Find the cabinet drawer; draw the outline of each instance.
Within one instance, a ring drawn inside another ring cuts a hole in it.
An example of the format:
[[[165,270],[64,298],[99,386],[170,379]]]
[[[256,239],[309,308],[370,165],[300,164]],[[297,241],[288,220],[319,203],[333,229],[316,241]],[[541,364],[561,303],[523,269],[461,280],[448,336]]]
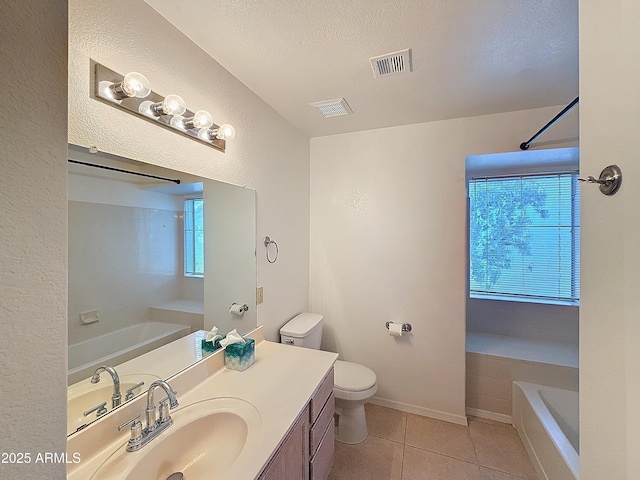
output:
[[[330,395],[332,394],[334,386],[334,371],[332,367],[331,369],[314,394],[310,402],[310,424],[313,425],[320,413]]]
[[[310,462],[309,475],[310,473],[310,480],[326,480],[328,477],[333,464],[334,452],[335,447],[334,438],[334,422],[331,421],[317,451]]]
[[[334,396],[332,392],[324,406],[315,423],[310,430],[310,455],[313,456],[320,444],[329,424],[334,421]]]

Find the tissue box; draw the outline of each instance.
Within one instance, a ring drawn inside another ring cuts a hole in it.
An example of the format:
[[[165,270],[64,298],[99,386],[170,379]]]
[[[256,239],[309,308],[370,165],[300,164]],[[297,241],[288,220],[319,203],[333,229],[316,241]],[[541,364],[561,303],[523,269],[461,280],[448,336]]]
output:
[[[250,338],[245,338],[246,343],[242,344],[230,344],[225,347],[225,366],[230,369],[239,371],[243,371],[253,364],[255,361],[255,340]]]
[[[201,342],[202,348],[203,351],[212,352],[218,350],[220,347],[221,349],[220,340],[216,340],[215,342],[210,342],[203,338]]]

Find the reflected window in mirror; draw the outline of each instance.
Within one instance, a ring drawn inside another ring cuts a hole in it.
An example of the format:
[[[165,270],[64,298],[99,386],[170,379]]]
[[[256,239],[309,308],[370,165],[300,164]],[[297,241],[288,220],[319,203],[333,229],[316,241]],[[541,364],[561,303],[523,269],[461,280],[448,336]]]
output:
[[[204,203],[202,198],[190,198],[185,200],[184,205],[185,214],[184,217],[184,275],[191,277],[204,277],[204,218],[203,211]]]

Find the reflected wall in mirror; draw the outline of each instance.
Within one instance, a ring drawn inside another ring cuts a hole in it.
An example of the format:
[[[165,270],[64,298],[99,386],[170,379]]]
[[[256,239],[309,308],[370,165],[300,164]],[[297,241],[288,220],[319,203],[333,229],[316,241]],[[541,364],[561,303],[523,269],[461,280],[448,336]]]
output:
[[[180,179],[179,183],[69,162],[68,191],[69,266],[68,331],[69,364],[68,379],[68,434],[73,432],[147,389],[145,379],[168,378],[204,357],[200,342],[205,332],[216,325],[223,334],[233,329],[244,335],[257,326],[255,244],[256,240],[255,191],[103,153],[89,154],[84,147],[69,146],[69,161],[96,164],[168,179]],[[150,352],[167,345],[181,342],[187,350],[164,361],[149,360]],[[116,368],[119,388],[115,388],[114,375],[104,370],[94,384],[89,379],[102,364]],[[229,313],[232,303],[247,304],[248,310],[241,315]],[[84,414],[105,401],[105,407]]]

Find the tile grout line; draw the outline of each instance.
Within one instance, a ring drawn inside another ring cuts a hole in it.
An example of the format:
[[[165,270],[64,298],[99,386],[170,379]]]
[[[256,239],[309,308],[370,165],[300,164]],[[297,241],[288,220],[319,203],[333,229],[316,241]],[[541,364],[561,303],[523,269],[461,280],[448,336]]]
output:
[[[415,449],[435,455],[443,457],[462,462],[473,465],[484,466],[479,464],[477,458],[476,454],[476,462],[466,460],[464,459],[440,452],[417,446],[405,444],[405,445]],[[475,446],[474,448],[474,455],[475,453]],[[501,473],[507,473],[506,471]],[[490,467],[485,467],[488,468]]]
[[[367,437],[373,437],[377,438],[394,443],[400,445],[404,445],[404,442],[403,442],[385,437],[380,435],[372,434],[369,433]]]
[[[498,469],[492,467],[488,467],[479,465],[481,467],[485,469],[505,475],[508,475],[518,480],[536,480],[534,479],[530,479],[527,477],[523,477],[520,475],[502,471]]]
[[[504,471],[497,468],[484,465],[479,463],[479,461],[476,449],[476,443],[470,433],[472,443],[476,457],[477,464],[479,469],[483,468],[487,469],[504,474],[517,478],[521,480],[527,480],[529,477],[523,477],[518,474],[513,473]],[[504,428],[508,426],[506,423],[504,427],[501,425],[496,425],[492,423],[480,422],[483,423],[500,428]],[[481,473],[482,476],[482,472]]]
[[[403,416],[404,420],[404,431],[403,440],[402,445],[403,443],[402,457],[400,475],[400,480],[403,480],[404,474],[404,463],[406,448],[406,441],[408,425],[408,416],[405,412]]]
[[[415,445],[408,445],[406,441],[408,426],[408,414],[407,417],[407,421],[405,427],[405,432],[404,447],[409,446],[412,448],[451,459],[462,462],[472,465],[477,465],[479,469],[481,466],[479,463],[478,457],[473,439],[469,430],[469,437],[471,441],[474,453],[475,462],[471,462],[467,460],[451,455]],[[466,428],[469,429],[469,427],[467,424]],[[500,473],[506,473],[505,471]]]
[[[476,460],[476,465],[478,465],[478,470],[479,472],[482,477],[482,473],[480,469],[481,465],[480,466],[476,448],[476,444],[471,433],[471,429],[468,416],[467,417],[467,427],[469,430],[469,436],[471,440],[474,453]]]

